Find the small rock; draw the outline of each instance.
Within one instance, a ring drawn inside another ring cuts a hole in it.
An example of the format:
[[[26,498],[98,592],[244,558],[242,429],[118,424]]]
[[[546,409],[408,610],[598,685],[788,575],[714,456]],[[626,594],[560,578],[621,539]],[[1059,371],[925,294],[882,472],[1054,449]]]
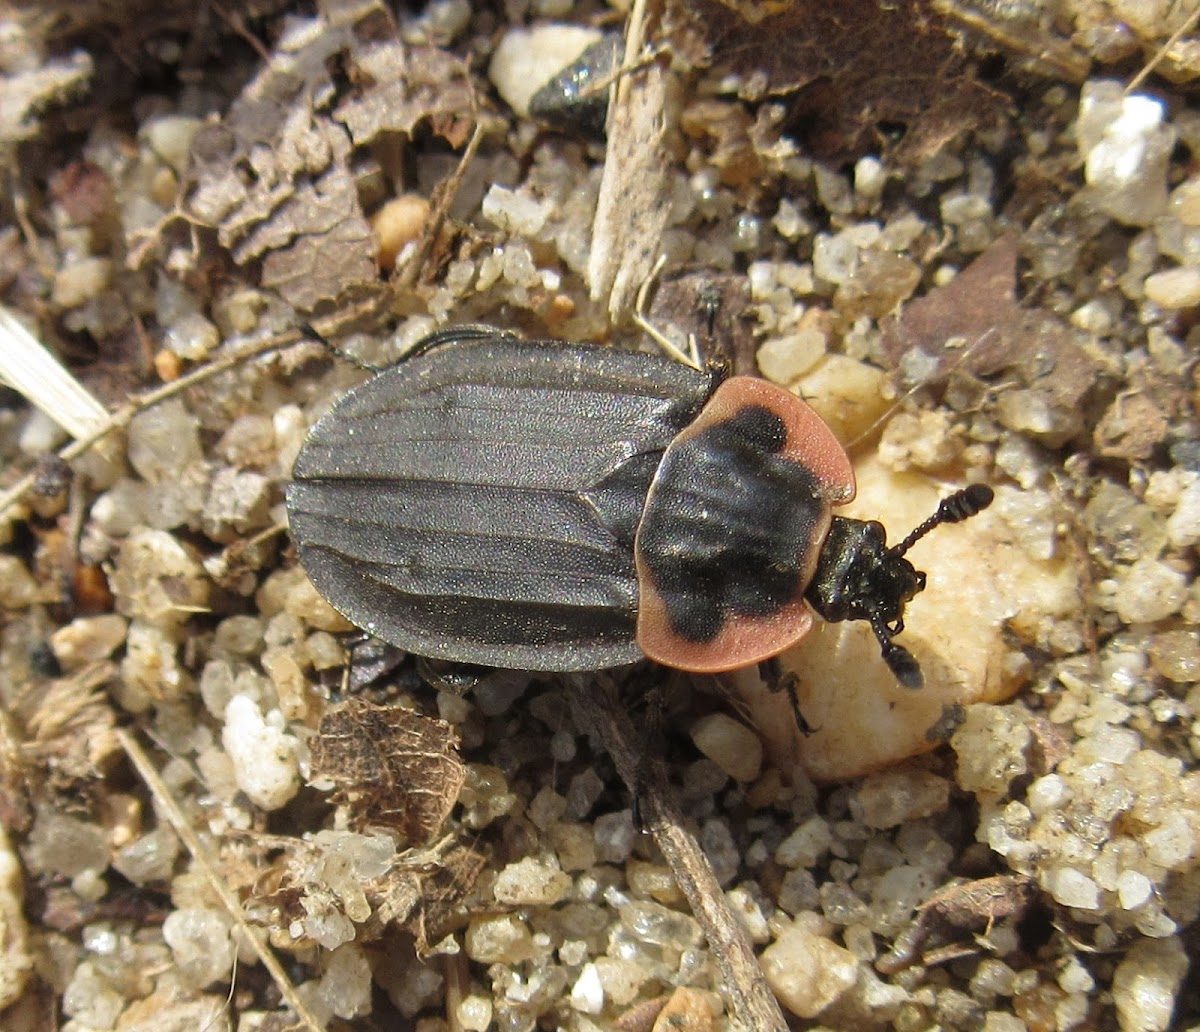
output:
[[[1163,307],[1174,309],[1190,308],[1200,303],[1200,269],[1188,265],[1152,274],[1145,281],[1145,293],[1149,300]]]
[[[696,747],[731,777],[742,783],[753,781],[758,775],[761,769],[763,751],[761,742],[756,734],[744,725],[723,713],[714,713],[700,719],[691,729],[691,736]]]
[[[117,614],[103,614],[91,617],[80,617],[55,631],[50,637],[50,646],[59,662],[65,670],[75,670],[87,664],[110,656],[125,640],[129,621]]]
[[[789,928],[763,952],[760,959],[766,980],[782,1004],[799,1017],[811,1019],[840,997],[857,981],[859,962],[849,951],[797,924]]]
[[[265,719],[256,702],[246,695],[238,694],[231,699],[225,709],[222,742],[233,763],[238,786],[255,804],[266,810],[274,810],[283,806],[298,792],[300,781],[295,740],[283,730],[281,716],[276,710]]]
[[[1176,999],[1189,966],[1188,952],[1177,936],[1156,939],[1142,939],[1134,943],[1117,967],[1113,980],[1112,993],[1122,1032],[1163,1032],[1170,1027]]]
[[[561,901],[571,887],[571,878],[560,870],[556,861],[527,857],[506,867],[498,874],[493,890],[495,898],[499,903],[512,906],[552,906]]]
[[[32,969],[33,961],[28,949],[28,929],[24,913],[24,893],[21,862],[12,847],[3,824],[0,822],[0,1010],[4,1010],[22,995]]]

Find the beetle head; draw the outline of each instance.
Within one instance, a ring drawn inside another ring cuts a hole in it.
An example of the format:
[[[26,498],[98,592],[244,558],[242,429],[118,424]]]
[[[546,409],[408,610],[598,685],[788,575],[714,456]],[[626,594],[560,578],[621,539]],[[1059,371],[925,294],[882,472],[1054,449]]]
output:
[[[922,523],[899,544],[889,547],[881,523],[834,516],[819,557],[816,571],[806,591],[806,600],[825,621],[867,620],[881,646],[883,658],[901,684],[917,690],[924,683],[920,668],[912,654],[891,639],[902,631],[905,604],[926,586],[926,574],[915,569],[904,555],[915,543],[940,524],[961,522],[988,507],[994,494],[987,485],[975,484],[943,499],[934,515]]]

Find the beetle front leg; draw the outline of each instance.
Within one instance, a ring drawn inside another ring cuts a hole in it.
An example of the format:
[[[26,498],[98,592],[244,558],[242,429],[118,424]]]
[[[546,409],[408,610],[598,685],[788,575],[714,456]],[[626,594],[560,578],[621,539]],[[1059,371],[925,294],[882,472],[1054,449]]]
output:
[[[758,665],[759,674],[769,691],[776,693],[781,691],[786,693],[790,703],[797,728],[805,736],[812,734],[818,729],[812,727],[805,718],[800,708],[796,689],[797,677],[793,672],[784,672],[777,656],[761,661]]]

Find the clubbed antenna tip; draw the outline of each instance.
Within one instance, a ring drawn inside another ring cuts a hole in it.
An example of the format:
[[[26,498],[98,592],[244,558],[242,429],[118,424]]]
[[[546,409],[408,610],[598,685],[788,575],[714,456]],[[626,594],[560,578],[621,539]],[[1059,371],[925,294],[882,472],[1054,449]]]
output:
[[[994,499],[994,491],[986,484],[973,484],[948,496],[941,501],[935,513],[916,528],[901,542],[890,550],[893,555],[900,556],[907,552],[914,544],[939,525],[961,522],[977,514],[988,507]]]

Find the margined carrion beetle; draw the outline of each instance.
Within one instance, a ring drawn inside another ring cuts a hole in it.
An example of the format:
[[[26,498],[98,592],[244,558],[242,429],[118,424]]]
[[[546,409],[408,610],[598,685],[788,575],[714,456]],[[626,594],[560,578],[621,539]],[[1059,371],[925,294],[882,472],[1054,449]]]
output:
[[[868,621],[896,678],[909,688],[921,685],[921,671],[908,650],[894,643],[906,604],[926,583],[904,555],[913,543],[937,525],[965,520],[991,503],[991,488],[973,484],[943,500],[936,513],[899,544],[888,547],[881,524],[832,515],[856,493],[850,460],[829,429],[810,407],[789,392],[760,379],[696,370],[668,358],[558,341],[530,341],[486,326],[463,326],[432,334],[407,358],[352,389],[313,427],[298,456],[286,497],[291,527],[303,566],[324,598],[360,629],[419,655],[474,664],[544,671],[594,670],[648,658],[696,673],[724,671],[769,659],[804,637],[815,618]]]

